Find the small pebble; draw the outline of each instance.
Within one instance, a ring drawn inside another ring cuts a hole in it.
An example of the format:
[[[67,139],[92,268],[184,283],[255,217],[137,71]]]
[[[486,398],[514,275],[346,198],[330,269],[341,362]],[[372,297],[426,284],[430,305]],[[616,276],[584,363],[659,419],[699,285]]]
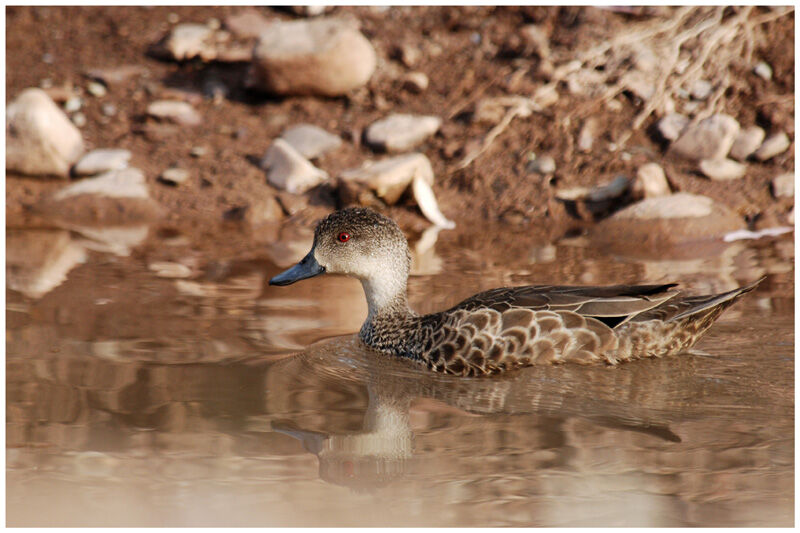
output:
[[[111,170],[126,168],[131,157],[131,151],[123,149],[96,149],[83,156],[73,167],[72,173],[77,176],[81,176],[96,175]]]
[[[160,177],[160,181],[170,184],[177,185],[182,183],[186,181],[189,177],[189,171],[185,169],[181,168],[174,167],[163,171]]]
[[[81,111],[73,114],[70,118],[74,125],[78,127],[82,127],[86,125],[87,120],[85,115]]]
[[[693,99],[698,100],[706,100],[711,93],[712,89],[712,85],[709,81],[700,79],[696,81],[691,88],[691,95]]]
[[[669,195],[671,191],[663,169],[661,166],[653,162],[642,165],[637,171],[637,175],[633,187],[634,192],[639,192],[644,198],[649,198]]]
[[[674,141],[680,137],[680,135],[689,123],[689,119],[683,115],[675,113],[670,113],[659,120],[657,127],[659,132],[663,138],[670,141]]]
[[[167,21],[171,24],[175,24],[179,22],[180,18],[177,14],[173,12],[174,13],[169,13],[167,16]]]
[[[104,103],[101,107],[101,112],[106,116],[113,116],[116,114],[117,110],[115,105],[111,103]]]
[[[186,278],[190,276],[192,272],[190,268],[183,264],[171,262],[155,262],[148,265],[149,270],[154,271],[157,277],[172,278]]]
[[[107,95],[107,90],[105,86],[101,83],[94,81],[90,81],[86,87],[88,92],[92,95],[96,97],[101,97]]]
[[[755,158],[761,161],[765,161],[786,151],[790,147],[791,142],[787,134],[782,132],[771,136],[765,140],[759,149],[754,154]]]
[[[597,118],[592,117],[587,119],[583,125],[579,134],[577,144],[578,150],[585,153],[591,151],[594,141],[595,135],[598,125]]]
[[[207,148],[202,146],[196,146],[191,149],[190,154],[193,158],[194,157],[198,158],[204,156],[207,152]]]
[[[761,127],[753,126],[739,132],[729,153],[730,157],[739,161],[744,161],[760,147],[765,137],[765,132]]]
[[[44,53],[42,56],[42,61],[47,64],[52,64],[54,61],[54,57],[52,54],[48,53]]]
[[[768,63],[761,61],[754,66],[753,72],[764,80],[769,81],[772,79],[773,72],[771,67]]]
[[[53,87],[54,85],[53,80],[50,78],[45,78],[40,81],[39,87],[43,89],[49,89]]]
[[[80,110],[82,106],[82,101],[80,97],[75,96],[68,99],[64,104],[64,110],[68,113],[76,112]]]
[[[537,157],[528,163],[527,168],[528,172],[532,172],[540,174],[551,174],[555,172],[556,168],[556,164],[554,158],[546,155],[546,156]]]
[[[699,168],[704,175],[713,180],[722,181],[734,180],[743,177],[746,171],[746,165],[737,162],[730,159],[705,159],[700,161]]]
[[[794,197],[794,173],[784,173],[775,177],[772,182],[772,187],[773,195],[778,198],[783,197]]]
[[[409,68],[415,67],[421,57],[421,53],[419,49],[410,45],[401,45],[397,51],[397,56],[403,65]]]
[[[428,76],[422,72],[410,72],[403,77],[403,86],[407,89],[413,92],[418,93],[424,92],[428,88],[429,82]]]
[[[208,27],[213,30],[217,30],[221,28],[221,23],[219,19],[211,17],[206,23],[207,27]]]

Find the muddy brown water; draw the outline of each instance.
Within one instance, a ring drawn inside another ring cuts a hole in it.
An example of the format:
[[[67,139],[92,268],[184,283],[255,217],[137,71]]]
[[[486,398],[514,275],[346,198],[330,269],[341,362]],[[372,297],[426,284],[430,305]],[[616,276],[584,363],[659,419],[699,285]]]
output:
[[[451,378],[369,352],[353,336],[367,311],[359,283],[328,275],[280,289],[266,282],[306,246],[282,247],[279,254],[241,259],[195,257],[184,279],[159,277],[149,267],[149,252],[180,240],[120,230],[109,235],[73,230],[11,230],[7,233],[6,396],[6,506],[9,526],[791,526],[794,522],[794,249],[792,238],[711,245],[689,251],[595,250],[579,239],[537,246],[522,240],[499,253],[444,231],[412,244],[416,264],[409,288],[411,304],[422,313],[442,309],[475,292],[497,286],[537,283],[588,284],[677,281],[689,292],[721,291],[767,275],[760,287],[728,310],[690,354],[611,367],[547,366],[530,368],[497,378]]]

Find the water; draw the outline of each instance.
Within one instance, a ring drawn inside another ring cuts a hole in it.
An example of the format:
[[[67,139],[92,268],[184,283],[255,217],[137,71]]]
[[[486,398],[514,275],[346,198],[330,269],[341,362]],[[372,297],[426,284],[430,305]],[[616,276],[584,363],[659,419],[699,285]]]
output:
[[[655,254],[592,250],[580,239],[554,246],[516,237],[495,245],[490,235],[425,234],[413,247],[416,267],[409,289],[411,304],[422,313],[442,309],[475,292],[497,286],[533,283],[589,284],[678,281],[690,292],[721,291],[767,274],[761,286],[727,311],[691,354],[612,367],[535,367],[497,378],[466,379],[443,376],[367,351],[353,336],[367,311],[358,281],[328,275],[281,289],[266,282],[293,258],[254,254],[246,260],[184,254],[190,278],[159,278],[149,266],[156,251],[176,244],[146,233],[128,239],[74,231],[9,230],[7,277],[7,522],[13,526],[792,526],[794,519],[794,248],[790,238]]]

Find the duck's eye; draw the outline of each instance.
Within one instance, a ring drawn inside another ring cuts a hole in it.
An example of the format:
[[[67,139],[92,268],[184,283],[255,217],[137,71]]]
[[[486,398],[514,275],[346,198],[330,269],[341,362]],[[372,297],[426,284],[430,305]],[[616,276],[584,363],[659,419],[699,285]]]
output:
[[[337,237],[338,241],[343,243],[348,241],[351,237],[350,233],[345,232],[341,232]]]

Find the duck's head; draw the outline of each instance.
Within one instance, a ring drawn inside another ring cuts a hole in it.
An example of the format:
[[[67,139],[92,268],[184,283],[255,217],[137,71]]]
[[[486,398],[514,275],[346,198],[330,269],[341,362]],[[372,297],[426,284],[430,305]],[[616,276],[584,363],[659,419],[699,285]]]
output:
[[[387,289],[400,287],[404,290],[410,267],[411,260],[406,238],[394,221],[370,209],[364,208],[349,208],[333,213],[319,222],[315,230],[313,246],[309,253],[296,265],[272,278],[269,283],[273,285],[286,285],[325,273],[350,275],[359,279],[365,284],[378,285]]]

